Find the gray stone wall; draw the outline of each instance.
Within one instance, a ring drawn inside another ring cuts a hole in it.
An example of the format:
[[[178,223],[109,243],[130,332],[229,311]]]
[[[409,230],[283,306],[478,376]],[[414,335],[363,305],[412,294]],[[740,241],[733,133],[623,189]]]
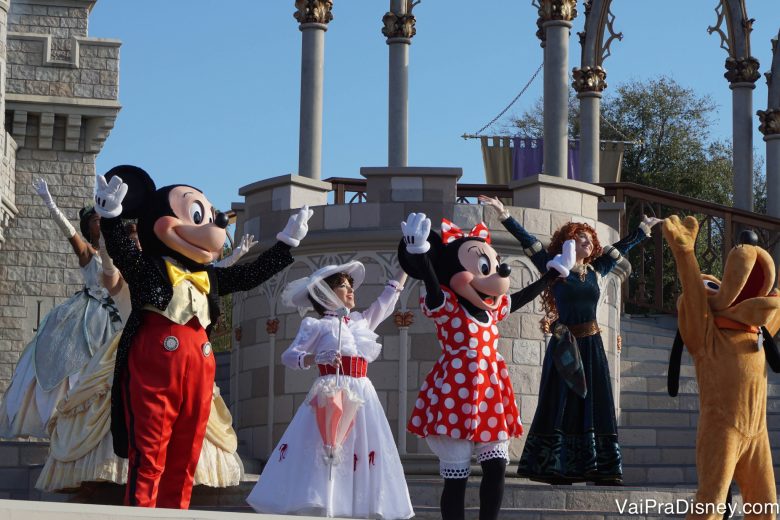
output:
[[[0,257],[0,393],[6,389],[19,354],[31,337],[39,321],[51,308],[71,295],[83,285],[77,261],[68,242],[50,218],[49,213],[30,186],[35,177],[45,178],[57,204],[78,230],[78,209],[92,202],[95,173],[95,158],[113,126],[119,107],[117,91],[120,41],[88,38],[87,23],[93,0],[14,0],[8,17],[7,54],[7,84],[3,92],[7,125],[13,138],[8,141],[17,145],[14,168],[12,155],[3,160],[9,164],[7,177],[0,171],[0,185],[10,193],[18,213],[5,230]]]

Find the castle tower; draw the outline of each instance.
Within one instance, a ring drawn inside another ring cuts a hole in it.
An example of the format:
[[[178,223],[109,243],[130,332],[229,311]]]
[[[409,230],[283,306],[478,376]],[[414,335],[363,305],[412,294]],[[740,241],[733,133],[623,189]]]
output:
[[[0,90],[12,139],[5,139],[5,132],[0,130],[2,165],[0,169],[0,192],[3,219],[0,223],[4,239],[0,248],[0,393],[6,390],[19,354],[46,312],[79,289],[83,283],[70,245],[49,217],[49,212],[32,190],[31,183],[35,177],[45,178],[60,209],[73,221],[77,220],[78,209],[92,202],[95,173],[95,159],[114,124],[119,109],[118,94],[119,40],[89,38],[87,31],[89,15],[97,0],[13,0],[9,10],[7,1],[0,0],[0,25],[2,33],[0,61]],[[13,151],[16,145],[15,170]]]

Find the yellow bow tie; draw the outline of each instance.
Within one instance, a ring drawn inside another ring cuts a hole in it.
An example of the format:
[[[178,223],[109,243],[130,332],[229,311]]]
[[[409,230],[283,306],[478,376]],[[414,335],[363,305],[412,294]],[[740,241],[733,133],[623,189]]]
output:
[[[182,269],[165,260],[166,271],[173,286],[176,286],[184,280],[188,280],[200,291],[205,294],[208,294],[210,289],[210,283],[207,271],[190,272]]]

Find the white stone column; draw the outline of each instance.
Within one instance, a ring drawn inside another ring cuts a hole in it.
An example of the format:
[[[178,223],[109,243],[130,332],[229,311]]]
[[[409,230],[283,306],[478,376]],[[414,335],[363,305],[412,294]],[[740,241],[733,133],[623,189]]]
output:
[[[777,37],[772,40],[773,59],[770,71],[766,74],[768,90],[768,97],[767,109],[758,111],[760,122],[759,131],[763,134],[766,145],[766,176],[767,198],[767,214],[776,217],[780,217],[780,44],[780,30]],[[775,260],[780,262],[780,254],[776,254]],[[780,253],[779,245],[777,253]]]
[[[579,165],[580,181],[594,183],[599,183],[600,159],[600,103],[602,92],[606,87],[606,71],[600,66],[585,66],[573,69],[573,86],[580,101],[580,148]]]
[[[754,58],[749,56],[737,58],[728,57],[725,64],[727,71],[724,75],[729,82],[732,93],[733,170],[734,202],[734,207],[749,211],[753,211],[753,123],[752,92],[755,87],[755,81],[760,77],[759,70],[759,62]]]
[[[297,11],[294,15],[300,24],[299,28],[302,34],[301,87],[299,145],[299,175],[320,180],[321,174],[324,61],[325,34],[328,22],[332,19],[332,0],[296,0]]]
[[[544,23],[546,38],[544,72],[544,137],[543,170],[545,174],[563,178],[567,178],[568,138],[568,59],[570,30],[572,26],[571,22],[560,20],[552,20]]]
[[[569,69],[568,62],[570,30],[572,26],[571,22],[577,15],[576,0],[537,0],[539,18],[536,25],[541,29],[537,32],[544,49],[544,78],[543,97],[544,111],[543,120],[544,132],[543,172],[547,175],[563,178],[567,178],[568,140],[568,77]]]
[[[268,377],[267,386],[268,390],[266,424],[267,426],[266,449],[266,453],[270,455],[275,448],[275,444],[273,435],[274,425],[275,369],[276,357],[275,350],[276,336],[280,324],[279,319],[273,318],[266,321],[266,330],[269,337],[268,360]]]
[[[416,34],[415,19],[411,12],[407,12],[407,0],[391,0],[390,11],[384,15],[382,33],[386,36],[389,49],[389,86],[388,109],[388,167],[404,167],[408,165],[408,82],[409,50],[411,39]]]
[[[413,319],[413,313],[408,311],[397,311],[394,316],[395,322],[399,329],[399,340],[398,405],[398,447],[399,455],[407,455],[406,423],[408,419],[407,400],[408,357],[409,351],[409,327],[412,323]]]
[[[577,95],[580,100],[580,132],[579,165],[580,181],[592,183],[599,183],[600,155],[600,106],[601,94],[597,92],[582,92]]]
[[[753,120],[752,95],[755,85],[749,82],[731,83],[732,97],[732,113],[733,169],[734,207],[749,211],[753,211]]]

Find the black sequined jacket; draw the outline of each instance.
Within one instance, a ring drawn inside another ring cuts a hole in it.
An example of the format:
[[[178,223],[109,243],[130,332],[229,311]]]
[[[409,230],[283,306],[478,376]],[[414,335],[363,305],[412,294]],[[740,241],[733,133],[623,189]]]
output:
[[[151,305],[161,310],[165,309],[173,297],[173,288],[166,272],[163,259],[143,254],[127,234],[119,218],[103,218],[100,223],[107,250],[128,285],[131,297],[132,311],[126,323],[118,346],[111,397],[112,420],[111,427],[115,454],[127,458],[128,442],[126,422],[120,384],[127,366],[127,360],[132,339],[141,326],[141,315],[144,305]],[[293,263],[290,247],[282,242],[278,242],[259,256],[254,262],[223,268],[205,266],[211,284],[208,296],[211,325],[205,330],[208,334],[220,315],[218,296],[252,289]]]

